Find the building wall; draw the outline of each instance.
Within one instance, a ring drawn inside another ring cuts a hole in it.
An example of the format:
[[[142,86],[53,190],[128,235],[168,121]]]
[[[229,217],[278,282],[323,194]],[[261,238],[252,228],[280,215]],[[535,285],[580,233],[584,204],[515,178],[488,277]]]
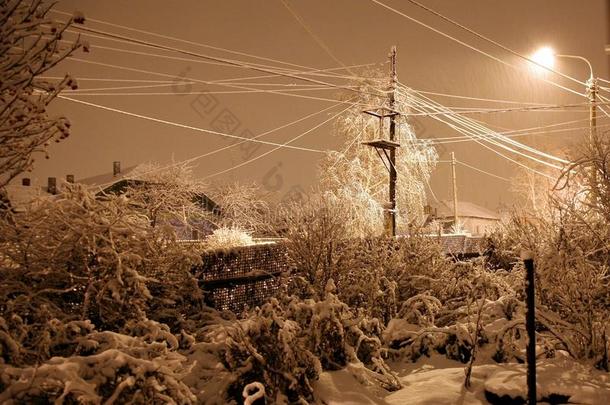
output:
[[[492,232],[498,228],[500,221],[493,219],[473,218],[461,218],[460,219],[464,225],[464,227],[470,234],[478,236],[488,234]]]

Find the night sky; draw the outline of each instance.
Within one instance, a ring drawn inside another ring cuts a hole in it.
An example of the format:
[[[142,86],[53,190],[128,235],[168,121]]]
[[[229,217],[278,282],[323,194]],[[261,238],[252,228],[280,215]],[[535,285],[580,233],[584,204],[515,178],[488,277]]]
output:
[[[524,61],[474,37],[405,2],[386,0],[389,5],[523,69],[516,71],[419,26],[367,0],[290,0],[291,6],[319,39],[346,65],[384,62],[391,45],[398,46],[398,80],[414,89],[476,97],[555,104],[584,102],[585,99],[558,89],[539,80],[540,74],[527,67]],[[60,1],[55,9],[66,11],[81,10],[86,17],[315,68],[329,68],[338,66],[279,0],[257,1],[236,0],[167,2],[157,0],[105,1]],[[125,167],[143,162],[167,163],[185,159],[229,145],[230,141],[213,135],[162,125],[58,99],[51,112],[66,114],[73,123],[71,138],[51,148],[49,161],[38,157],[32,177],[43,185],[47,176],[63,177],[72,173],[79,179],[111,171],[113,160],[120,160]],[[557,52],[583,56],[591,61],[596,75],[608,79],[608,57],[603,53],[609,27],[605,0],[526,0],[504,1],[474,0],[422,0],[426,5],[515,50],[528,55],[542,45],[552,46]],[[230,90],[200,84],[141,90],[192,94],[156,96],[78,96],[80,100],[202,128],[211,128],[220,112],[236,119],[235,134],[263,132],[332,105],[326,102],[267,94],[214,94],[214,108],[207,112],[192,107],[198,97],[192,92]],[[280,197],[296,187],[308,188],[315,182],[320,154],[291,150],[280,150],[213,179],[217,181],[257,181]],[[101,49],[97,45],[145,52],[168,53],[91,37],[91,53],[77,52],[77,58],[163,73],[178,79],[185,77],[209,80],[262,75],[243,69],[182,61],[168,60]],[[506,182],[460,167],[458,171],[460,198],[492,208],[514,199]],[[496,130],[517,129],[588,118],[584,108],[574,112],[518,112],[472,115]],[[506,178],[515,174],[515,165],[470,142],[445,145],[438,150],[442,161],[454,150],[458,159]],[[77,78],[149,79],[162,80],[169,78],[125,71],[68,60],[55,73],[70,72]],[[197,162],[196,175],[202,177],[233,166],[272,148],[264,144],[255,151],[236,147]],[[583,130],[518,138],[529,145],[560,155],[567,144],[583,139]],[[89,27],[223,57],[247,58],[135,33],[89,21]],[[327,125],[298,140],[295,145],[324,149],[339,149],[338,139],[332,137],[332,125]],[[420,139],[460,135],[426,117],[415,117],[415,128]],[[448,165],[440,162],[430,184],[439,198],[447,198],[451,192]],[[322,121],[326,116],[321,115],[261,139],[281,143]],[[585,64],[575,60],[558,60],[556,69],[584,81],[589,75]],[[447,106],[480,107],[502,107],[507,105],[432,97]],[[79,80],[80,89],[132,85],[139,83],[108,83]],[[546,78],[583,92],[577,84],[547,73]],[[337,97],[337,91],[319,91],[315,95]]]

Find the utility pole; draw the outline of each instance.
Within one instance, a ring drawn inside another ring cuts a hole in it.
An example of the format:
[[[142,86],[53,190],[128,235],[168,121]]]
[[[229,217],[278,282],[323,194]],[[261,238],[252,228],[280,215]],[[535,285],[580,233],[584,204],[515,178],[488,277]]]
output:
[[[392,148],[390,151],[390,173],[389,186],[390,214],[389,216],[391,233],[392,237],[396,235],[396,185],[397,181],[396,160],[396,149]],[[392,112],[395,108],[395,94],[397,85],[396,56],[397,51],[396,46],[392,46],[389,57],[390,59],[390,91],[388,94],[389,108]],[[395,133],[396,123],[395,119],[396,115],[392,114],[390,116],[389,136],[391,142],[396,142]]]
[[[395,109],[395,96],[397,85],[396,58],[396,48],[394,45],[389,53],[390,65],[390,76],[387,106],[382,106],[368,110],[362,111],[379,119],[379,124],[380,138],[362,143],[365,145],[374,147],[389,172],[389,203],[385,204],[384,225],[388,236],[396,236],[396,214],[397,210],[396,197],[397,172],[396,167],[396,148],[401,147],[396,138],[396,116],[401,115]],[[383,139],[384,119],[388,117],[390,121],[389,128],[389,140]],[[382,157],[381,150],[387,159]]]
[[[451,152],[451,156],[452,178],[453,193],[454,217],[454,227],[457,232],[458,225],[458,204],[457,191],[456,168],[456,161],[454,152]]]
[[[590,141],[595,142],[597,141],[597,108],[596,108],[598,88],[597,79],[596,80],[591,73],[591,77],[587,81],[587,93],[589,102],[590,118],[589,116],[590,126]]]

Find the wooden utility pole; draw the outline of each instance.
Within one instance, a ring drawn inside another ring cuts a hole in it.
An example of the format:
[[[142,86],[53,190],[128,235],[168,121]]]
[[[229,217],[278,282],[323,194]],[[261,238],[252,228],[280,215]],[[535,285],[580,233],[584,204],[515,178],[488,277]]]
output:
[[[397,172],[395,162],[396,164],[396,149],[393,147],[390,151],[389,161],[390,159],[389,187],[390,213],[389,217],[390,223],[391,235],[396,236],[396,194]],[[392,46],[391,51],[389,56],[390,60],[390,92],[388,93],[389,103],[389,108],[392,112],[395,108],[395,94],[397,85],[396,56],[397,51],[396,46]],[[390,119],[389,136],[391,142],[395,142],[395,129],[396,127],[395,114],[391,114]]]
[[[591,77],[587,82],[587,94],[589,102],[589,109],[590,115],[589,119],[590,123],[590,141],[597,142],[597,108],[596,108],[598,88],[597,81],[592,75]]]
[[[452,178],[453,198],[453,202],[454,208],[453,206],[454,218],[454,225],[455,231],[457,231],[458,223],[458,202],[457,191],[456,168],[456,161],[454,152],[451,152],[451,156]]]
[[[385,165],[389,172],[389,202],[386,206],[384,219],[386,232],[389,236],[396,236],[396,214],[397,210],[396,197],[397,172],[396,167],[396,148],[401,147],[396,138],[396,118],[399,114],[395,109],[395,94],[397,86],[396,59],[396,47],[393,46],[389,55],[390,63],[390,79],[387,106],[382,106],[368,110],[362,112],[373,116],[379,118],[380,138],[362,143],[365,145],[374,147]],[[388,117],[390,121],[389,130],[389,140],[383,139],[384,119]],[[387,159],[382,157],[381,150]]]

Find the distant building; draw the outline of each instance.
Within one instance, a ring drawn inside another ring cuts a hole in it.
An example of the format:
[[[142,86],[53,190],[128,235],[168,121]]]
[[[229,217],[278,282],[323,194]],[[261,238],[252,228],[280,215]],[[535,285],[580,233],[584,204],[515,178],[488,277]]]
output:
[[[74,182],[74,176],[68,175],[65,180],[62,179],[58,181],[56,177],[48,177],[46,186],[42,186],[33,184],[30,178],[26,177],[22,178],[20,183],[6,185],[0,195],[0,210],[10,210],[14,212],[23,212],[30,203],[42,198],[54,198],[59,192],[64,183],[70,182]]]
[[[46,186],[34,185],[29,178],[21,178],[21,184],[10,184],[5,187],[0,196],[0,210],[11,210],[15,212],[24,211],[29,204],[41,198],[53,198],[61,192],[61,188],[67,183],[75,183],[74,175],[68,175],[65,180],[49,176]],[[79,180],[75,182],[81,184],[99,196],[106,194],[123,194],[128,188],[140,186],[145,187],[155,187],[155,183],[149,182],[138,178],[138,166],[132,166],[122,170],[119,162],[113,162],[113,171]],[[198,239],[212,233],[218,227],[208,220],[193,220],[186,223],[172,220],[168,222],[174,228],[181,239]],[[201,193],[195,196],[193,202],[197,203],[201,208],[217,216],[221,215],[221,208],[205,194]]]
[[[458,218],[463,230],[468,234],[475,236],[479,236],[491,233],[499,226],[500,220],[500,214],[470,202],[458,201]],[[440,201],[426,207],[426,215],[427,213],[426,224],[429,225],[436,224],[443,233],[450,233],[454,224],[454,210],[452,201]]]
[[[141,179],[138,173],[142,173],[138,165],[129,167],[122,170],[120,163],[115,161],[111,172],[79,180],[78,183],[86,186],[98,195],[111,194],[122,194],[132,187],[154,187],[159,184]],[[187,224],[177,220],[170,220],[169,223],[176,231],[178,238],[183,239],[198,239],[210,235],[218,227],[209,220],[195,219],[189,219]],[[201,209],[206,210],[217,216],[221,216],[221,208],[203,192],[193,197],[193,202],[197,204]]]

